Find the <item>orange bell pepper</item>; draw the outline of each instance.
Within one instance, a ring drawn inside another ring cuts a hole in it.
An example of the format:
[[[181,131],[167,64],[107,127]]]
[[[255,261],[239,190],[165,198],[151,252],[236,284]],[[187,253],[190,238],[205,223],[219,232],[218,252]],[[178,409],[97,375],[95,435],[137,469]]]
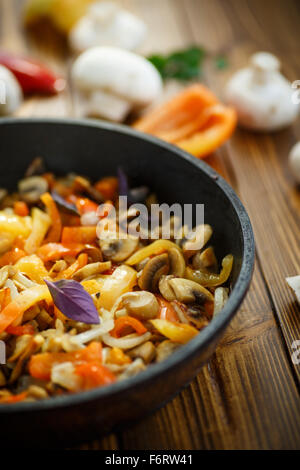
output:
[[[62,233],[62,243],[65,244],[73,243],[90,244],[95,243],[97,235],[96,234],[96,226],[81,226],[79,227],[64,227]]]
[[[113,347],[109,352],[107,360],[108,363],[111,363],[121,365],[128,364],[132,362],[131,358],[120,349],[121,348]]]
[[[29,372],[32,377],[43,380],[49,380],[51,375],[52,366],[65,362],[71,362],[75,365],[78,365],[82,363],[86,363],[101,364],[102,360],[102,347],[100,342],[92,342],[85,348],[77,351],[66,353],[62,352],[52,353],[47,352],[33,355],[30,359],[29,364]]]
[[[107,385],[116,381],[115,375],[106,367],[100,364],[96,363],[87,363],[89,362],[80,364],[75,367],[75,374],[80,376],[82,378],[82,382],[81,389],[86,390],[99,386]]]
[[[134,126],[138,130],[155,135],[160,138],[169,142],[175,144],[199,158],[202,158],[211,153],[230,137],[236,126],[237,119],[235,110],[220,103],[211,91],[198,83],[187,88],[172,99],[136,122]]]
[[[19,259],[26,255],[25,251],[16,247],[6,253],[0,257],[0,267],[2,267],[8,265],[12,265],[16,263]]]
[[[16,215],[21,216],[28,216],[29,214],[29,209],[27,205],[24,201],[16,201],[14,204],[13,208]]]
[[[88,212],[97,211],[98,205],[97,203],[88,198],[81,197],[77,196],[74,194],[70,194],[66,199],[68,203],[69,202],[75,205],[77,209],[80,214],[81,215]]]
[[[84,248],[84,244],[72,243],[65,244],[59,243],[49,243],[42,246],[38,249],[36,254],[41,258],[43,262],[51,261],[55,261],[60,259],[66,256],[77,256]],[[1,263],[1,258],[0,261]]]
[[[0,404],[11,404],[19,402],[24,400],[27,396],[28,395],[27,392],[22,392],[22,393],[14,395],[7,397],[0,398]]]
[[[17,320],[22,317],[23,313],[28,309],[40,301],[45,300],[50,303],[52,302],[52,298],[47,286],[45,285],[39,285],[27,289],[23,291],[12,301],[0,312],[0,333],[6,330],[7,327]]]
[[[17,336],[28,335],[33,335],[35,334],[35,330],[33,326],[31,325],[13,326],[11,325],[6,328],[6,332],[13,335]]]
[[[8,287],[3,289],[0,292],[0,313],[11,301],[11,293],[9,288]]]
[[[70,279],[76,271],[80,269],[86,265],[88,261],[88,255],[85,253],[83,253],[78,256],[77,260],[66,269],[60,273],[56,276],[56,280],[65,279]]]
[[[47,243],[60,241],[61,234],[62,228],[62,223],[59,211],[56,204],[49,192],[43,194],[40,198],[46,207],[52,223],[47,236],[44,242]]]
[[[114,329],[110,332],[111,336],[118,338],[122,335],[122,332],[124,335],[124,330],[128,328],[135,330],[137,334],[141,335],[147,332],[147,330],[141,322],[135,318],[128,316],[123,316],[121,317],[116,319]]]
[[[118,187],[118,179],[115,177],[105,177],[100,180],[94,185],[95,189],[101,193],[103,195],[104,199],[110,199],[108,200],[114,199],[117,193]]]
[[[170,321],[171,322],[179,322],[179,318],[175,310],[172,306],[171,303],[159,296],[156,297],[159,303],[160,308],[158,318]]]

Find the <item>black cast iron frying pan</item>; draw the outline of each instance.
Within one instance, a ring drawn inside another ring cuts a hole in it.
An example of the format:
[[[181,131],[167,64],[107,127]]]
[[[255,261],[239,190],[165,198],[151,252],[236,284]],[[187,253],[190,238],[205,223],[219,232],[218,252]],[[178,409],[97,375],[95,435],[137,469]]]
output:
[[[37,156],[43,156],[50,171],[58,173],[77,172],[97,180],[103,176],[116,174],[116,168],[121,165],[134,184],[146,184],[158,194],[160,202],[175,203],[205,203],[205,221],[214,227],[213,243],[219,260],[228,253],[233,253],[235,260],[231,278],[232,290],[229,300],[220,315],[192,341],[177,351],[164,362],[153,365],[136,377],[105,387],[74,395],[66,395],[39,402],[0,406],[0,446],[28,446],[32,448],[62,445],[77,441],[83,442],[141,418],[167,401],[192,380],[214,351],[224,330],[238,309],[249,287],[254,263],[254,241],[251,225],[245,209],[231,187],[206,164],[173,146],[125,127],[100,122],[51,119],[0,119],[0,149],[1,163],[0,186],[13,189],[32,159]]]

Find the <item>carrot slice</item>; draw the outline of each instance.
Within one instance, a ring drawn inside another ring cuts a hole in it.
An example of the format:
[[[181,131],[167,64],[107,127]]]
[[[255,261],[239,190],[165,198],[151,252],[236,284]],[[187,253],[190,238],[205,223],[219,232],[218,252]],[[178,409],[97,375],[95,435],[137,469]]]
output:
[[[85,253],[83,253],[78,256],[77,260],[66,269],[57,275],[56,280],[65,279],[70,279],[76,271],[80,269],[86,265],[88,261],[88,255]]]
[[[37,251],[37,255],[41,258],[43,262],[51,261],[55,261],[62,258],[66,256],[77,256],[84,248],[84,244],[72,243],[65,244],[59,243],[49,243],[40,247]],[[0,261],[1,263],[1,258]]]
[[[23,250],[16,247],[6,253],[0,257],[0,267],[2,267],[8,265],[12,265],[16,263],[19,259],[25,256],[26,256],[26,252]]]

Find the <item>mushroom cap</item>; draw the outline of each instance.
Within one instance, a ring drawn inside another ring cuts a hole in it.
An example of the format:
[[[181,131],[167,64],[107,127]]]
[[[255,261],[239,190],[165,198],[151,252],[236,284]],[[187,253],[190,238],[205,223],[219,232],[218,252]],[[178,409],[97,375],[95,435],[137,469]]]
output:
[[[132,50],[136,49],[143,40],[146,34],[147,28],[144,22],[115,3],[111,2],[102,1],[93,3],[89,8],[87,12],[75,25],[70,32],[69,39],[72,47],[79,52],[81,52],[91,47],[100,46],[108,46],[119,47],[123,49]]]
[[[128,51],[112,47],[94,47],[82,53],[76,60],[73,65],[72,72],[72,76],[75,83],[81,90],[89,92],[93,91],[102,90],[126,99],[135,105],[141,106],[145,106],[153,101],[160,93],[162,89],[162,80],[157,70],[147,59]]]

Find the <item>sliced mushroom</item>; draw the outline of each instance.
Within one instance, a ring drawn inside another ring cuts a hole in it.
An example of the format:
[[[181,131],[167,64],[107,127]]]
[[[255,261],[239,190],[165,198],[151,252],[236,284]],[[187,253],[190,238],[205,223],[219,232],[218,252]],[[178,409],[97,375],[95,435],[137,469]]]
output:
[[[99,248],[96,247],[92,245],[88,245],[88,243],[82,251],[88,255],[88,259],[92,261],[93,262],[102,262],[103,260],[102,254]]]
[[[148,363],[152,362],[155,357],[156,353],[156,349],[152,342],[148,341],[143,344],[129,351],[128,352],[129,357],[133,359],[140,358],[144,361],[145,364],[150,364]]]
[[[182,239],[180,245],[186,258],[189,258],[195,254],[199,250],[203,248],[206,244],[212,235],[213,231],[211,226],[207,224],[203,224],[197,226],[190,235],[188,235]]]
[[[167,295],[166,299],[170,301],[175,300],[185,303],[194,303],[203,304],[208,301],[213,302],[214,299],[212,294],[206,289],[197,283],[183,278],[168,278],[166,277],[161,280],[159,287],[162,295],[166,294]]]
[[[123,261],[129,257],[136,249],[138,247],[139,239],[135,237],[130,236],[126,236],[126,238],[120,238],[117,233],[111,231],[105,230],[100,237],[99,244],[104,258],[117,262]]]
[[[173,289],[169,283],[170,280],[175,278],[174,277],[173,275],[164,275],[160,278],[158,287],[160,292],[165,299],[169,301],[175,300],[176,297],[175,296]]]
[[[156,291],[157,289],[158,283],[161,276],[167,274],[169,271],[169,259],[168,254],[165,253],[154,257],[150,259],[144,268],[138,280],[138,284],[140,289],[150,291]]]
[[[19,181],[18,188],[20,195],[24,201],[30,204],[38,203],[40,196],[48,190],[48,184],[45,178],[38,176],[32,176]]]
[[[175,343],[170,340],[165,340],[158,345],[156,349],[156,362],[160,362],[164,360],[172,354],[172,353],[181,346],[177,343]]]
[[[132,377],[136,375],[140,372],[146,369],[146,368],[145,364],[141,358],[137,358],[135,361],[130,364],[129,365],[126,369],[118,378],[118,380],[123,380]]]
[[[192,265],[194,269],[209,269],[215,271],[217,270],[218,263],[215,255],[213,247],[210,246],[201,252],[197,252],[193,257],[192,261]]]
[[[122,303],[130,315],[134,316],[141,319],[150,319],[155,318],[158,314],[159,309],[159,305],[157,300],[155,296],[151,292],[143,291],[138,291],[136,292],[130,292],[123,295],[122,299]]]
[[[111,262],[109,261],[107,262],[101,262],[91,263],[76,271],[72,277],[74,279],[78,281],[82,281],[82,280],[102,273],[107,270],[111,268]]]
[[[88,196],[89,196],[95,201],[100,204],[100,203],[104,202],[104,198],[102,194],[94,187],[91,184],[89,180],[81,176],[76,176],[74,180],[74,184],[78,187],[79,190],[86,192]]]
[[[175,275],[173,276],[183,277],[185,271],[186,265],[184,258],[181,252],[176,248],[170,248],[168,251],[169,260],[170,266],[170,274]]]

